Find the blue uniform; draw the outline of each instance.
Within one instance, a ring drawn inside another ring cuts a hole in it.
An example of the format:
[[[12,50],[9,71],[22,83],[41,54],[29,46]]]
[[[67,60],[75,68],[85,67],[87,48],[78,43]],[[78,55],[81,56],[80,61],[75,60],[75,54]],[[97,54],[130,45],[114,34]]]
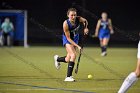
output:
[[[68,28],[70,32],[70,38],[77,44],[78,44],[79,38],[79,31],[80,25],[79,18],[76,18],[75,23],[75,25],[72,25],[69,20],[69,19],[66,20],[68,25]],[[65,35],[65,32],[63,35],[63,45],[70,44],[71,44],[67,39]]]
[[[108,38],[110,38],[110,31],[108,26],[109,24],[108,20],[106,21],[101,20],[101,24],[99,25],[101,25],[99,30],[99,34],[98,35],[99,39]]]

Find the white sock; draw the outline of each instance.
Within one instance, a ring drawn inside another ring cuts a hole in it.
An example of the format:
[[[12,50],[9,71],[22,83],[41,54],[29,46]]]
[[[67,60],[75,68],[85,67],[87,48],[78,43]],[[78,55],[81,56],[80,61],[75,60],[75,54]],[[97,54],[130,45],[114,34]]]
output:
[[[126,79],[124,81],[119,91],[117,92],[120,93],[126,93],[126,92],[138,79],[135,73],[136,72],[131,72],[133,73],[130,73]]]

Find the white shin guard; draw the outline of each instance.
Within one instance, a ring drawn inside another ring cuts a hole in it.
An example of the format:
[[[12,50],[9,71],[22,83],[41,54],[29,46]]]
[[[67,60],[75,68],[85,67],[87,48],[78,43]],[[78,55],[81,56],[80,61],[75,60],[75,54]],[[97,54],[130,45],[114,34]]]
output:
[[[130,73],[126,79],[124,81],[119,91],[117,92],[120,93],[126,93],[126,92],[138,79],[135,73],[136,72],[131,72],[133,73]]]

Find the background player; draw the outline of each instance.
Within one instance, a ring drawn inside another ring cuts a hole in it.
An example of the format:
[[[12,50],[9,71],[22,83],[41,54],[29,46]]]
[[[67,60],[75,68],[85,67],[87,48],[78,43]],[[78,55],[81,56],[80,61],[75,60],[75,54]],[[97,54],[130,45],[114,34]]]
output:
[[[137,58],[138,58],[137,62],[137,66],[135,72],[130,73],[124,81],[121,87],[118,92],[119,93],[126,93],[127,90],[137,81],[140,76],[140,42],[139,40],[138,49]]]
[[[13,44],[13,40],[14,32],[13,34],[14,28],[13,23],[11,22],[9,18],[5,18],[5,19],[1,26],[2,32],[4,39],[3,44],[4,43],[6,43],[4,41],[7,41],[7,45],[10,46],[14,45]]]
[[[107,54],[107,47],[110,37],[110,33],[113,34],[114,33],[112,25],[111,19],[109,19],[107,13],[105,12],[104,11],[101,15],[101,19],[98,20],[95,32],[95,36],[98,36],[100,41],[101,51],[101,53],[102,51],[101,56],[106,56]]]
[[[81,48],[78,44],[79,38],[79,33],[80,23],[83,23],[84,27],[84,33],[85,35],[88,34],[88,29],[87,27],[88,23],[86,19],[82,17],[78,16],[77,15],[77,10],[75,8],[71,8],[69,9],[68,9],[67,13],[68,19],[64,21],[63,26],[64,33],[63,36],[63,44],[66,48],[67,54],[67,56],[62,57],[58,57],[58,55],[56,55],[54,56],[55,64],[56,68],[59,69],[60,67],[60,62],[62,62],[67,63],[68,61],[67,77],[66,77],[64,81],[75,81],[75,79],[73,79],[72,74],[74,66],[75,62],[74,64],[76,57],[76,49],[77,47],[80,52]]]

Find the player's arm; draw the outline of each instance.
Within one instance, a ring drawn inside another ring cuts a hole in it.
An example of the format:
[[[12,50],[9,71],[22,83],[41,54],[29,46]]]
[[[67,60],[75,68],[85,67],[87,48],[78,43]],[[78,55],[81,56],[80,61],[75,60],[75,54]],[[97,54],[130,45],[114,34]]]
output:
[[[88,22],[85,18],[78,16],[79,17],[79,21],[83,23],[84,27],[84,35],[87,35],[89,31],[87,25],[88,27]]]
[[[68,22],[64,21],[63,26],[63,30],[67,39],[71,44],[75,46],[76,46],[80,51],[81,47],[73,41],[70,37],[70,35],[67,23]]]
[[[98,36],[99,28],[100,28],[101,20],[98,20],[95,31],[95,36]]]
[[[10,23],[10,28],[11,26],[12,31],[14,31],[14,27],[12,23]]]
[[[1,28],[2,30],[4,27],[4,23],[2,23]]]
[[[107,20],[109,21],[109,25],[110,33],[113,34],[114,32],[111,19]]]
[[[14,27],[12,23],[10,23],[11,31],[14,31]]]
[[[2,23],[1,28],[1,32],[3,32],[4,24],[5,23]]]

